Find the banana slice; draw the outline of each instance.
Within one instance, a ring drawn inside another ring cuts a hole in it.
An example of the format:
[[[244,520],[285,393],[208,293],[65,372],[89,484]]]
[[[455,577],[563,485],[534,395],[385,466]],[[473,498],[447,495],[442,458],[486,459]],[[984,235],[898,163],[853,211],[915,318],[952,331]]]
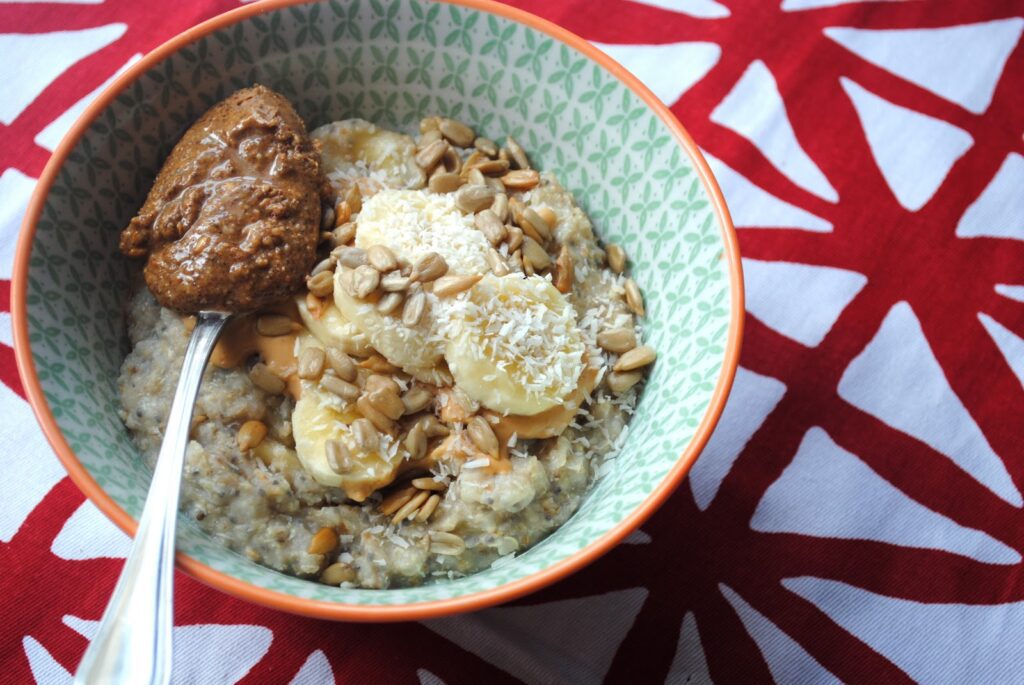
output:
[[[451,305],[443,328],[448,340],[445,357],[457,385],[470,397],[490,409],[503,414],[534,415],[562,404],[576,388],[584,365],[585,344],[576,323],[574,310],[561,293],[546,279],[538,276],[524,278],[517,274],[501,277],[487,275],[468,292],[458,297]]]
[[[402,447],[388,436],[382,434],[379,447],[361,448],[352,433],[351,425],[359,416],[353,404],[348,406],[338,396],[321,389],[315,382],[303,381],[301,394],[292,413],[292,427],[295,439],[295,452],[303,468],[314,480],[323,485],[342,488],[348,497],[358,502],[364,501],[372,492],[393,482],[407,454]],[[347,447],[351,458],[341,473],[335,472],[328,461],[326,445],[328,440],[339,440]]]
[[[491,246],[482,233],[474,227],[472,216],[465,216],[456,206],[452,194],[429,194],[422,191],[384,190],[365,201],[356,221],[356,246],[366,249],[377,244],[386,245],[399,256],[413,263],[425,253],[433,251],[443,256],[452,273],[466,274],[490,272],[487,256]]]
[[[360,301],[352,293],[348,281],[351,277],[351,270],[339,265],[335,274],[334,300],[341,316],[357,328],[375,350],[385,357],[388,361],[424,383],[437,384],[441,379],[437,367],[443,357],[444,343],[438,334],[436,320],[432,311],[425,312],[416,326],[407,326],[402,322],[400,309],[397,316],[384,314],[378,311],[372,298]],[[437,298],[428,294],[428,304],[436,304]]]
[[[369,356],[372,352],[372,347],[368,339],[359,328],[344,316],[335,304],[328,302],[324,304],[324,308],[319,318],[315,318],[310,311],[306,303],[305,296],[296,296],[296,304],[303,323],[309,332],[324,346],[340,349],[348,354],[362,357]]]
[[[396,188],[422,188],[426,181],[425,173],[414,163],[415,141],[410,136],[382,129],[362,119],[349,119],[320,126],[311,133],[312,138],[321,141],[321,155],[328,177],[335,182],[354,182],[357,178],[361,189],[366,195],[363,179],[382,181],[385,186]]]

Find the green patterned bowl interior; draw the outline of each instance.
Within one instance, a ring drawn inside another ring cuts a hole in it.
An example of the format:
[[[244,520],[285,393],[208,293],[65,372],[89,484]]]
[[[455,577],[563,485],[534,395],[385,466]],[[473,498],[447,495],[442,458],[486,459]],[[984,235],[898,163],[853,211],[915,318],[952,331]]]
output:
[[[127,349],[124,319],[130,265],[117,253],[118,234],[142,202],[160,164],[181,133],[205,109],[234,90],[258,81],[287,95],[310,126],[356,116],[410,132],[424,115],[439,114],[461,118],[489,137],[515,134],[540,169],[553,171],[589,214],[602,240],[622,243],[631,257],[633,273],[647,297],[647,337],[660,354],[621,453],[568,524],[515,560],[470,577],[417,588],[381,591],[333,588],[275,573],[219,546],[183,518],[178,548],[209,567],[253,585],[304,598],[364,605],[398,605],[464,596],[497,587],[548,568],[596,541],[641,505],[672,470],[703,419],[724,369],[730,320],[738,295],[730,291],[730,260],[723,258],[724,236],[708,192],[673,133],[635,93],[595,61],[538,30],[485,11],[413,0],[335,0],[277,9],[222,27],[155,64],[116,96],[74,145],[46,198],[31,249],[26,294],[30,351],[55,421],[81,463],[118,506],[138,518],[150,478],[119,419],[116,378]]]

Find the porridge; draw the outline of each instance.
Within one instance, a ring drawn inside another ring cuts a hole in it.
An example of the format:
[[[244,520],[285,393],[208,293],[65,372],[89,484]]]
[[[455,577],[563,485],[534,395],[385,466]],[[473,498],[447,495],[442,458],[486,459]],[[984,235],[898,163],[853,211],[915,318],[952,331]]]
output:
[[[283,97],[256,86],[258,112],[203,117],[175,148],[146,203],[121,240],[126,254],[150,259],[127,314],[131,348],[119,378],[123,420],[150,466],[155,461],[195,311],[214,302],[199,295],[213,290],[243,314],[231,322],[215,349],[198,397],[183,477],[182,508],[202,529],[226,546],[269,568],[332,585],[372,588],[402,587],[471,574],[523,552],[567,521],[623,438],[654,350],[641,343],[642,296],[625,272],[627,257],[619,246],[600,247],[585,214],[552,175],[536,170],[513,137],[499,145],[453,119],[423,119],[417,138],[354,119],[324,125],[308,134]],[[194,269],[215,261],[217,275],[188,278],[183,298],[167,287],[166,253]],[[275,298],[259,301],[248,288],[254,279],[273,282]],[[203,221],[217,234],[204,242]]]

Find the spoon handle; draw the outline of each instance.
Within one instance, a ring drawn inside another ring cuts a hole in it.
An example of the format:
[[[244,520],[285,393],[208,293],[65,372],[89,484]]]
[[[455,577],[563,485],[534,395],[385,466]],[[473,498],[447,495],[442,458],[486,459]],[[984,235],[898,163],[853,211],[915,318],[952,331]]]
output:
[[[76,685],[166,685],[170,681],[172,657],[173,577],[176,517],[186,448],[188,444],[193,410],[205,367],[217,340],[231,315],[217,312],[200,312],[188,344],[153,477],[132,547],[97,632],[79,664],[74,681]]]

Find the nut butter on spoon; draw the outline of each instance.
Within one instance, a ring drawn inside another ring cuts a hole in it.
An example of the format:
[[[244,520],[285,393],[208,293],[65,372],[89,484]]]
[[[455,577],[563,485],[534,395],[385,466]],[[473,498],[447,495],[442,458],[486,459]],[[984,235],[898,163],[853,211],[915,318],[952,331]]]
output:
[[[74,682],[85,684],[165,684],[170,682],[175,529],[181,477],[193,409],[205,367],[218,337],[233,314],[256,310],[300,290],[315,259],[321,215],[320,193],[324,183],[319,154],[302,121],[285,97],[259,85],[238,91],[209,110],[184,134],[163,165],[142,208],[121,235],[120,250],[131,258],[147,258],[144,273],[146,284],[163,307],[196,315],[152,481],[131,550],[98,631],[79,665]]]

